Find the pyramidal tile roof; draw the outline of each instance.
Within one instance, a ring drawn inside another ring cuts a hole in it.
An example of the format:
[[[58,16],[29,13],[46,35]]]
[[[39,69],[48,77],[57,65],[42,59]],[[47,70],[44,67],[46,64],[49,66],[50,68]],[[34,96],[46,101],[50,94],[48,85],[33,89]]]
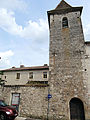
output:
[[[72,8],[72,6],[68,4],[68,3],[63,0],[62,0],[55,9],[55,10],[59,10],[63,9]]]
[[[80,11],[80,15],[82,12],[83,7],[82,6],[78,7],[73,7],[63,0],[61,0],[61,1],[57,6],[56,8],[47,12],[49,14],[47,15],[52,14],[58,14],[56,13],[62,14],[70,12],[73,12]]]
[[[71,12],[75,12],[80,11],[80,15],[81,15],[83,7],[82,6],[78,7],[73,7],[63,0],[60,1],[62,2],[59,3],[55,9],[48,11],[47,10],[48,15],[49,27],[50,25],[50,15],[53,14],[51,15],[58,14],[65,14]]]

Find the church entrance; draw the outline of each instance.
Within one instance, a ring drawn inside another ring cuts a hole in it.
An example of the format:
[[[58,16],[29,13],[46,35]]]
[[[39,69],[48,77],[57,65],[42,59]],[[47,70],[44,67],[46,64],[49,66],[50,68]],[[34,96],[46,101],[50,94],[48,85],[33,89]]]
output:
[[[76,98],[72,98],[70,101],[70,117],[71,119],[69,120],[85,120],[84,108],[83,103],[80,99]]]

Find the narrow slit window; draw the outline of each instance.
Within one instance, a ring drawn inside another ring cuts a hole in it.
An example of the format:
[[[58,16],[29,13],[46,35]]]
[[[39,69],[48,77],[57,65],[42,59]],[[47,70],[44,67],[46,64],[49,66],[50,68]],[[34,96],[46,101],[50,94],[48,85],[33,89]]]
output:
[[[16,79],[20,79],[20,73],[17,73],[16,75]]]
[[[6,75],[5,78],[6,80]]]
[[[62,26],[63,28],[67,28],[68,26],[68,21],[67,17],[64,17],[62,20]]]
[[[33,79],[33,72],[30,72],[29,75],[29,79]]]

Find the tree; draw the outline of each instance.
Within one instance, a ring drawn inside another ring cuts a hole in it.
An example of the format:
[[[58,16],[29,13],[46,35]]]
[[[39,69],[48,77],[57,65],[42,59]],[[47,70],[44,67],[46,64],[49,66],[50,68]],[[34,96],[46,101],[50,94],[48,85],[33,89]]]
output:
[[[3,85],[4,86],[6,81],[2,79],[3,71],[0,71],[0,85],[2,86]]]

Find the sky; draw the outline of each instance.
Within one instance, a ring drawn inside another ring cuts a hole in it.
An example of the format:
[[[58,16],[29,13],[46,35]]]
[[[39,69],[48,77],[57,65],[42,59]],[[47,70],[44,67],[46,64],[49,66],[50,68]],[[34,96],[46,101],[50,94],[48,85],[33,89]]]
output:
[[[18,67],[21,65],[23,65],[27,67],[34,66],[41,66],[45,64],[49,64],[49,31],[47,15],[47,11],[54,9],[60,2],[62,0],[0,0],[0,58],[1,56],[0,63],[0,69],[4,69],[14,67],[12,66]],[[82,19],[83,29],[84,33],[85,41],[90,41],[90,0],[66,0],[66,2],[67,2],[74,7],[79,6],[83,6]]]

